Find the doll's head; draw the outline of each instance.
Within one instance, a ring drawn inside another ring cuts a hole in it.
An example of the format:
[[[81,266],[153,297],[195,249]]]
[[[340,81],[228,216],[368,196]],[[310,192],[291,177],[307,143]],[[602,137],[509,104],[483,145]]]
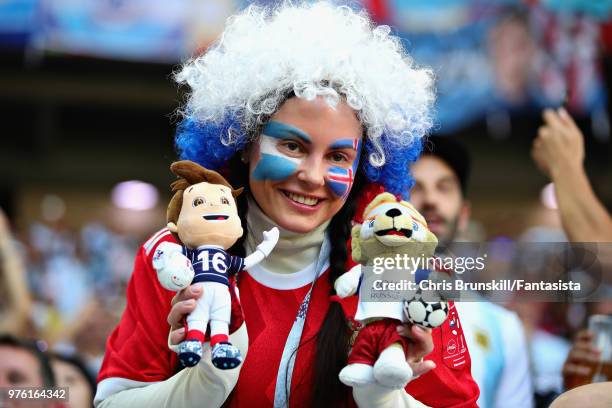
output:
[[[241,193],[242,189],[234,190],[230,184],[218,173],[207,169],[193,162],[185,160],[171,164],[171,171],[180,178],[172,183],[173,196],[168,207],[167,213],[168,229],[185,245],[193,249],[203,245],[217,245],[225,249],[230,247],[242,236],[243,231],[234,198]]]
[[[352,230],[352,256],[355,261],[366,264],[376,257],[393,256],[397,254],[407,254],[413,256],[432,256],[438,242],[434,234],[430,232],[424,219],[409,202],[400,200],[390,193],[386,192],[377,195],[365,209],[363,215],[363,223],[354,226]]]

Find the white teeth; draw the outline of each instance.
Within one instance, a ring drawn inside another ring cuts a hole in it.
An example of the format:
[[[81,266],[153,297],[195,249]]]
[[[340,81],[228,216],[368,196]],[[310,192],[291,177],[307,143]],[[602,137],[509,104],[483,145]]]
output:
[[[292,200],[306,205],[312,206],[316,205],[319,201],[319,199],[308,197],[307,197],[293,193],[288,193],[288,197]]]

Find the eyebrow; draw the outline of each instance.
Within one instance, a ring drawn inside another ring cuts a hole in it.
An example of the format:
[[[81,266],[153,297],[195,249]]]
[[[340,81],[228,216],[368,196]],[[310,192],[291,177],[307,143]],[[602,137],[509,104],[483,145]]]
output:
[[[355,139],[340,139],[332,144],[329,148],[336,149],[342,149],[347,148],[354,149],[354,145]]]
[[[446,175],[436,181],[436,183],[448,183],[446,182],[454,183],[458,185],[459,183],[458,177],[450,175]]]
[[[261,132],[267,136],[279,139],[285,138],[287,135],[291,135],[296,136],[302,140],[306,143],[310,144],[312,143],[310,137],[303,131],[297,128],[280,122],[274,121],[269,121]]]

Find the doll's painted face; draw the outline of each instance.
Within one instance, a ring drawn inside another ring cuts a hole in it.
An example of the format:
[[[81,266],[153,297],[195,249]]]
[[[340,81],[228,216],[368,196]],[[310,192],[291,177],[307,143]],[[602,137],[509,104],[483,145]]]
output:
[[[282,227],[295,232],[308,232],[330,219],[341,209],[352,186],[356,171],[361,147],[362,126],[353,110],[344,102],[340,102],[335,108],[331,107],[321,98],[309,101],[298,98],[292,98],[286,101],[266,125],[250,152],[250,188],[255,199],[266,215]]]
[[[240,219],[238,215],[235,201],[229,188],[223,185],[202,182],[187,187],[183,193],[183,199],[180,213],[176,225],[169,222],[168,226],[171,231],[177,233],[182,242],[187,246],[194,249],[202,245],[217,245],[227,249],[231,246],[242,236],[243,232]]]

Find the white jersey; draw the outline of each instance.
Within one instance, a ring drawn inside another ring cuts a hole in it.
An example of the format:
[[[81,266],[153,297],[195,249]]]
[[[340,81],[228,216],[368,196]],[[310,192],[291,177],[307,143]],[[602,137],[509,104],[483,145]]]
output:
[[[479,302],[455,302],[460,315],[472,363],[472,376],[479,386],[480,394],[478,405],[483,408],[496,408],[533,407],[533,393],[531,377],[529,367],[528,349],[522,324],[516,314],[498,305],[483,300]]]

